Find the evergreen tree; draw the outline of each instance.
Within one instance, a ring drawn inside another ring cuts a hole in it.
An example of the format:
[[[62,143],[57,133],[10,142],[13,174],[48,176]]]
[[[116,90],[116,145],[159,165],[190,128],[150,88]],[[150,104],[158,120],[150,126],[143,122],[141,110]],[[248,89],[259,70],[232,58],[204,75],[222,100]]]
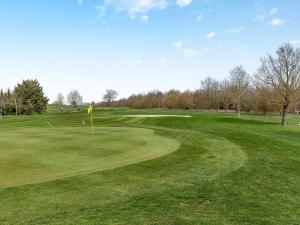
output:
[[[44,92],[42,87],[37,80],[23,80],[23,82],[15,87],[13,94],[14,97],[13,97],[16,110],[16,114],[31,114],[35,112],[38,113],[42,113],[46,111],[48,102],[48,98],[44,95]]]

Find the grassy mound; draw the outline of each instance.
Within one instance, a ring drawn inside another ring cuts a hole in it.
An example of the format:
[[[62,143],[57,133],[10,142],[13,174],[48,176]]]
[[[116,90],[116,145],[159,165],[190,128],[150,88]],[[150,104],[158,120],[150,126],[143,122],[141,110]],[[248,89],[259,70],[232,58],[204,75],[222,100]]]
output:
[[[86,129],[78,128],[69,128],[61,127],[59,128],[25,128],[11,129],[4,133],[0,137],[1,146],[0,167],[0,187],[5,187],[24,184],[42,182],[79,174],[110,169],[150,159],[167,154],[175,150],[179,147],[179,142],[173,139],[167,138],[154,134],[153,130],[138,128],[117,128],[111,127],[103,128],[96,128],[93,137]]]

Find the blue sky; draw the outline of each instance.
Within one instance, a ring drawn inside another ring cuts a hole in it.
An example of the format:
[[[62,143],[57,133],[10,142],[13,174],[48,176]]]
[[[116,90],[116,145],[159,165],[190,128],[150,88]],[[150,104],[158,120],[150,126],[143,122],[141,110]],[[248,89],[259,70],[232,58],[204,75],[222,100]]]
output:
[[[267,53],[274,53],[280,44],[289,42],[300,48],[300,1],[295,0],[137,0],[2,0],[0,3],[0,88],[12,87],[15,83],[28,78],[37,78],[44,86],[46,94],[53,100],[59,91],[66,94],[73,89],[78,89],[86,101],[100,101],[105,89],[111,88],[119,91],[121,97],[126,97],[133,93],[142,92],[155,89],[166,90],[173,88],[181,90],[199,88],[201,79],[209,75],[219,79],[227,77],[230,69],[236,65],[242,64],[251,75],[259,65],[259,58]]]

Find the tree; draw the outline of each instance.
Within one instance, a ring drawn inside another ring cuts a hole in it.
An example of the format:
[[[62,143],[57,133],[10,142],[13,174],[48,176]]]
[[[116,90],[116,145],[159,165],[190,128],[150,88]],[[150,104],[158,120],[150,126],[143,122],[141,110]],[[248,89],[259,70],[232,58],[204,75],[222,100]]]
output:
[[[180,108],[179,101],[179,100],[181,93],[179,90],[172,89],[170,90],[164,94],[163,101],[163,106],[167,108]]]
[[[2,89],[0,91],[0,118],[2,119],[5,103],[6,105],[6,100],[7,100],[6,96]]]
[[[281,125],[284,126],[286,122],[286,116],[287,110],[290,104],[294,97],[296,97],[299,91],[300,83],[300,48],[295,48],[289,44],[282,44],[276,52],[276,56],[267,55],[261,59],[261,65],[256,75],[256,78],[263,83],[268,86],[272,86],[281,97],[282,99],[282,114]]]
[[[12,95],[13,99],[16,109],[16,114],[20,113],[21,114],[32,114],[33,112],[40,113],[45,112],[47,108],[48,100],[48,99],[44,94],[43,88],[42,87],[37,80],[23,80],[21,84],[17,84],[17,85],[14,90]]]
[[[182,109],[190,109],[194,108],[194,101],[193,97],[194,97],[193,93],[189,90],[187,90],[183,92],[180,95],[178,101],[179,99],[179,107]]]
[[[72,92],[71,90],[67,97],[67,99],[68,103],[74,107],[75,109],[79,106],[77,105],[81,105],[83,101],[83,99],[78,90],[73,90]]]
[[[220,91],[220,95],[221,101],[223,104],[223,109],[228,110],[229,110],[230,98],[231,94],[230,87],[230,82],[226,79],[225,79],[221,81],[219,85]]]
[[[23,104],[22,100],[16,92],[13,92],[11,95],[11,99],[15,109],[15,115],[17,116],[23,112],[22,107],[22,102]],[[33,112],[32,105],[30,103],[26,102],[27,103],[25,107],[24,108],[24,112],[26,112],[28,114],[32,114]],[[25,109],[26,107],[26,111]]]
[[[235,99],[235,101],[237,105],[238,117],[240,117],[241,105],[241,101],[250,83],[250,77],[244,69],[242,65],[238,66],[237,66],[232,70],[230,72],[230,81]]]
[[[107,89],[105,94],[103,95],[103,99],[107,104],[107,106],[110,106],[110,103],[117,98],[118,94],[119,93],[115,90],[111,89]]]
[[[161,91],[157,90],[152,90],[148,92],[147,93],[144,97],[145,99],[145,106],[148,108],[161,108],[162,102],[162,97],[163,93]]]
[[[208,77],[201,81],[201,88],[205,94],[207,102],[207,109],[210,110],[212,103],[213,92],[216,86],[216,80],[209,76],[210,77]]]
[[[62,107],[64,104],[64,99],[65,99],[62,93],[58,93],[58,94],[54,103],[56,105],[59,107]]]
[[[3,115],[11,114],[15,112],[15,106],[13,102],[13,100],[12,93],[10,89],[6,89],[8,90],[4,93],[4,106],[2,110]]]
[[[220,93],[219,89],[220,91],[220,83],[216,80],[214,80],[212,87],[212,98],[214,105],[219,112],[220,108],[220,97],[221,97]]]

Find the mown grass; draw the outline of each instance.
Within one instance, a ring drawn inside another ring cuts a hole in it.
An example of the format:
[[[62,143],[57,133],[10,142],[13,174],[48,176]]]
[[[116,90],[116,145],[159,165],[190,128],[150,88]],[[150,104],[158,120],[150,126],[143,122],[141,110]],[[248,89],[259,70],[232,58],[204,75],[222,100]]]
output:
[[[288,125],[284,128],[279,125],[279,117],[243,115],[241,119],[230,113],[213,113],[173,110],[151,110],[113,109],[95,111],[95,117],[108,117],[114,115],[149,114],[189,114],[191,118],[170,117],[156,118],[100,118],[95,120],[96,129],[103,127],[144,128],[153,129],[156,136],[175,140],[181,143],[177,151],[164,156],[115,169],[78,175],[50,181],[41,181],[40,183],[10,187],[0,189],[0,224],[231,224],[300,224],[300,117],[290,117]],[[88,127],[88,115],[83,111],[78,113],[68,112],[29,116],[7,117],[0,121],[0,134],[4,137],[9,134],[8,130],[25,130],[23,139],[30,140],[28,129],[59,129],[65,127],[82,130],[82,119]],[[10,150],[0,142],[0,160]],[[80,159],[85,154],[84,149],[76,149]],[[119,140],[127,142],[126,135]],[[18,143],[18,138],[13,142]]]

